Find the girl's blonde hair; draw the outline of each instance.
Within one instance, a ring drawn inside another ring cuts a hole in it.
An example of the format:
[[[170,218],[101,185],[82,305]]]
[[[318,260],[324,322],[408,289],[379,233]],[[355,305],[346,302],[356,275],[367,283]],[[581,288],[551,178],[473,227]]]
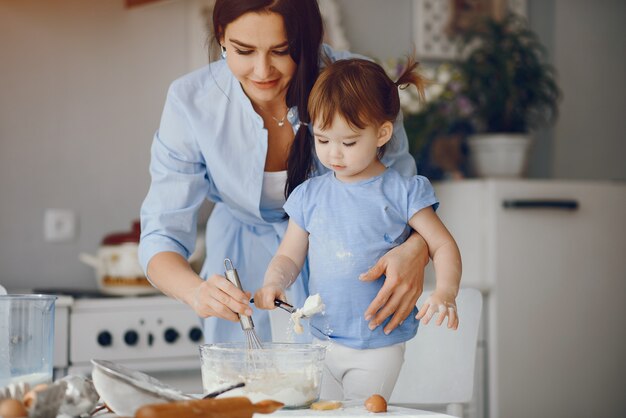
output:
[[[398,88],[406,88],[410,84],[415,85],[421,98],[424,98],[425,79],[417,72],[418,64],[414,57],[409,57],[407,63],[398,80],[394,82],[379,64],[365,59],[353,59],[339,60],[327,66],[320,75],[312,89],[309,97],[308,108],[311,122],[319,123],[321,128],[326,129],[332,124],[335,115],[340,115],[353,129],[362,129],[372,125],[379,126],[388,121],[394,122],[400,111],[400,102]]]

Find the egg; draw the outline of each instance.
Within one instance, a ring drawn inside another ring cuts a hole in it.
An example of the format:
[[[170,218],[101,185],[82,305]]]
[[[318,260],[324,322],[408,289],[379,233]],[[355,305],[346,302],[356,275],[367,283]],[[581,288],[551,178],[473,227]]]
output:
[[[0,402],[0,417],[7,418],[16,418],[27,417],[28,413],[26,409],[23,404],[19,400],[13,399],[6,399]]]
[[[385,412],[387,411],[387,403],[384,397],[378,394],[374,394],[367,399],[364,404],[367,410],[374,413]]]

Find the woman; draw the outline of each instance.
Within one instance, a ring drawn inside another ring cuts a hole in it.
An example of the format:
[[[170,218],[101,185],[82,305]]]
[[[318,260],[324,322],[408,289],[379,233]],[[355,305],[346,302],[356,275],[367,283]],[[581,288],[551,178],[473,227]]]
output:
[[[205,340],[210,341],[243,341],[237,314],[252,315],[261,341],[271,341],[268,311],[253,311],[248,302],[250,293],[243,293],[222,276],[224,257],[233,260],[245,290],[252,291],[262,286],[265,269],[278,247],[287,225],[283,204],[288,193],[309,176],[322,174],[327,170],[317,160],[303,159],[301,149],[312,145],[308,124],[307,102],[310,90],[317,77],[323,55],[334,60],[350,55],[337,53],[322,44],[322,21],[316,0],[216,0],[213,16],[216,40],[220,44],[223,59],[176,80],[169,89],[159,129],[153,138],[151,167],[152,183],[141,210],[142,229],[140,260],[151,282],[163,292],[190,305],[204,320]],[[385,284],[364,315],[374,327],[394,313],[384,331],[390,331],[409,315],[422,290],[424,267],[428,260],[428,251],[421,237],[414,233],[404,244],[390,251],[379,260],[372,260],[373,267],[363,275],[363,280],[375,280],[386,273]],[[206,260],[199,276],[190,268],[187,258],[195,248],[197,211],[206,198],[216,203],[207,225]],[[394,126],[394,136],[383,162],[406,175],[415,174],[415,165],[407,150],[407,138],[399,119]],[[299,307],[304,302],[308,271],[305,267],[296,287],[291,289],[290,301]]]

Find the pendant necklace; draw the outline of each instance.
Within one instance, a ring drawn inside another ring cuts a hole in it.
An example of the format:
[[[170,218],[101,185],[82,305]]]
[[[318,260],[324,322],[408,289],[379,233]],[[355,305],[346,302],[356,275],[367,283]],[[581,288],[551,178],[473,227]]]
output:
[[[283,127],[285,125],[285,121],[289,112],[289,108],[287,108],[287,111],[284,116],[280,119],[277,118],[270,114],[270,117],[276,122],[279,127]],[[269,112],[264,108],[259,105],[256,105],[267,114],[269,114]]]
[[[271,116],[273,120],[277,123],[279,127],[283,127],[285,123],[285,120],[288,114],[288,110],[287,113],[283,116],[282,120],[281,118],[280,120],[273,116]]]

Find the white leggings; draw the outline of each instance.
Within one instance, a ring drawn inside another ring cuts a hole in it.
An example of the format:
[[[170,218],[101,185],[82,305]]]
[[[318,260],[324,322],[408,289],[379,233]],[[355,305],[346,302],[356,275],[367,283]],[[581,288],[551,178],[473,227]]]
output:
[[[380,394],[388,401],[392,393],[404,361],[405,343],[401,343],[390,346],[374,349],[355,349],[334,343],[329,345],[328,341],[324,341],[314,338],[314,342],[329,346],[326,353],[320,398],[326,400],[346,400],[365,399],[374,394]]]

